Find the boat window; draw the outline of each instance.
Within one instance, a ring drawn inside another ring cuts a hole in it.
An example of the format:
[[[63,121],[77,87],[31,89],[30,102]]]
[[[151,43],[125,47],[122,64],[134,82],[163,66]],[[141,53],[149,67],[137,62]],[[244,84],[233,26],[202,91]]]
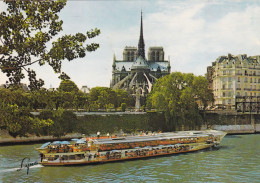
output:
[[[71,160],[75,160],[75,155],[70,155],[69,158]]]

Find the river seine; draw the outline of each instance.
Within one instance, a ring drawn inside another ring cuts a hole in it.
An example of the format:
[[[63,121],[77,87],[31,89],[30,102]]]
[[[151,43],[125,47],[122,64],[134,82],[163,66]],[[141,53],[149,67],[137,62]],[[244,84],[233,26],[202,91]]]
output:
[[[20,182],[18,183],[27,182],[78,182],[165,182],[238,182],[249,183],[260,182],[260,134],[254,135],[238,135],[226,136],[218,149],[202,151],[191,153],[147,159],[103,164],[71,167],[44,167],[37,165],[30,167],[29,174],[26,174],[27,169],[22,169],[21,171],[17,171],[24,157],[30,157],[31,162],[38,160],[38,153],[33,149],[41,144],[27,145],[0,146],[0,182]]]

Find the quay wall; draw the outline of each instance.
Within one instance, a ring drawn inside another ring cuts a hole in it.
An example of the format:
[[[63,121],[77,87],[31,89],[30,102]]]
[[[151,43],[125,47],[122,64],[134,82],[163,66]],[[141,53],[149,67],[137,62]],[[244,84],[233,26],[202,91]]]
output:
[[[144,113],[131,113],[98,113],[94,114],[84,113],[77,113],[76,129],[74,134],[69,134],[65,136],[59,137],[47,136],[43,136],[39,137],[31,135],[28,137],[12,137],[6,132],[0,129],[0,144],[22,143],[39,142],[43,141],[64,140],[74,138],[78,138],[82,136],[82,134],[91,135],[95,135],[97,131],[100,131],[102,135],[106,135],[108,133],[119,133],[122,131],[126,133],[133,133],[141,131],[168,131],[168,125],[165,118],[163,113],[150,112]],[[260,133],[260,114],[233,114],[221,113],[223,114],[215,113],[207,113],[205,117],[205,124],[201,124],[201,126],[193,127],[188,127],[182,126],[175,128],[178,130],[197,130],[212,129],[225,131],[229,134],[245,134]]]
[[[81,138],[82,136],[83,135],[78,133],[68,134],[64,136],[59,137],[47,136],[37,136],[31,135],[27,137],[17,137],[15,138],[9,135],[7,131],[3,130],[0,130],[0,145],[7,145],[18,144],[35,143],[40,143],[49,141],[64,140],[69,140],[73,138]]]

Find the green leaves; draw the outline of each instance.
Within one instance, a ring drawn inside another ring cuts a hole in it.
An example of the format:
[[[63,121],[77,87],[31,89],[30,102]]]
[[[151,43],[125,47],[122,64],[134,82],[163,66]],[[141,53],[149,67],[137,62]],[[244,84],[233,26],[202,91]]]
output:
[[[213,100],[212,93],[208,88],[208,84],[206,79],[201,76],[195,76],[192,74],[186,74],[178,72],[174,72],[167,76],[161,78],[157,80],[153,87],[152,91],[148,98],[148,104],[160,111],[165,111],[165,116],[168,121],[168,126],[169,130],[173,130],[174,126],[180,125],[195,126],[193,125],[197,124],[202,121],[198,108],[198,104],[196,104],[201,102],[205,107]]]
[[[24,77],[24,71],[28,73],[31,89],[37,89],[44,85],[44,81],[36,78],[36,73],[28,68],[27,67],[33,64],[37,63],[41,66],[47,63],[52,67],[55,73],[60,73],[61,69],[62,61],[65,60],[71,61],[77,58],[82,58],[86,56],[86,52],[91,52],[99,48],[99,44],[95,43],[90,43],[86,44],[87,39],[94,38],[100,34],[100,30],[96,28],[86,32],[86,34],[80,33],[73,35],[65,35],[52,42],[52,46],[50,49],[47,45],[58,33],[62,31],[62,27],[63,21],[59,18],[58,13],[63,9],[66,4],[66,0],[58,0],[54,1],[50,0],[42,1],[23,1],[19,0],[15,1],[11,1],[5,0],[4,2],[8,5],[7,12],[0,12],[0,68],[3,73],[5,73],[9,80],[6,84],[19,84]],[[65,72],[62,76],[66,76]]]
[[[59,86],[58,91],[63,92],[78,92],[79,90],[77,86],[73,81],[69,80],[62,80]]]

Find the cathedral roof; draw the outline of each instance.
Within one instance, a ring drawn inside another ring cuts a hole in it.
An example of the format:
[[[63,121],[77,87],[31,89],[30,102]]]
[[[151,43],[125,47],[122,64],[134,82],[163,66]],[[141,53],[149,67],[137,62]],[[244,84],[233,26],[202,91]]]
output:
[[[164,71],[168,72],[168,66],[169,62],[168,61],[156,62],[151,61],[147,62],[147,63],[150,70],[151,71],[157,71],[158,67],[160,67],[160,70],[166,72]],[[122,71],[123,67],[125,68],[125,71],[130,72],[131,70],[131,68],[134,62],[124,61],[115,61],[115,70],[120,71]]]
[[[150,69],[148,65],[146,60],[141,56],[139,56],[136,60],[131,67],[131,70],[142,69]]]

